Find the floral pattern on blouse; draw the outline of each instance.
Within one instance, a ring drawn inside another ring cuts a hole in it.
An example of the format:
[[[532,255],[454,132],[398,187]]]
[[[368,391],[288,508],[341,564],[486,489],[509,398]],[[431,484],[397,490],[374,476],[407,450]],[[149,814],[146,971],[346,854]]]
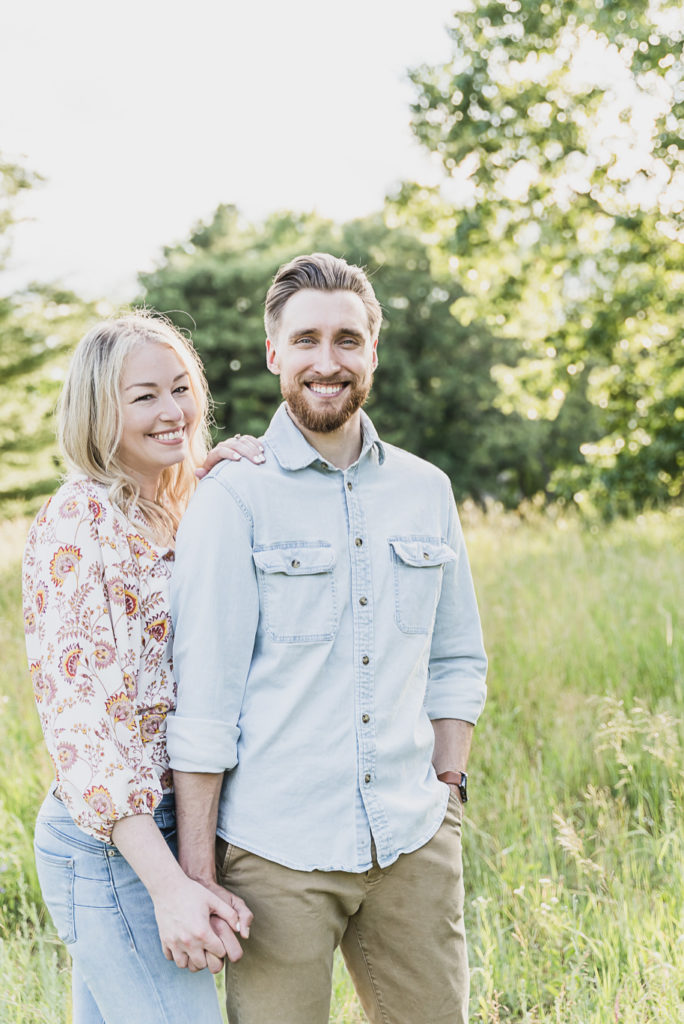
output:
[[[35,698],[48,750],[55,768],[59,794],[79,827],[92,836],[110,843],[114,821],[131,814],[152,812],[165,792],[172,789],[165,739],[166,717],[177,705],[171,653],[172,632],[168,592],[174,552],[154,544],[144,534],[142,517],[136,511],[128,518],[108,499],[105,486],[80,477],[67,483],[42,507],[29,532],[23,563],[24,618],[27,653]]]

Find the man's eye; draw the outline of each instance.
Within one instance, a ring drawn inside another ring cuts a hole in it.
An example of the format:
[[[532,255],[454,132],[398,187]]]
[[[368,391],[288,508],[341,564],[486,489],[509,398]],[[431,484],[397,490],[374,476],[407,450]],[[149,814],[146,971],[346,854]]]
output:
[[[314,339],[305,335],[304,337],[298,338],[295,343],[298,345],[309,345],[314,343]]]

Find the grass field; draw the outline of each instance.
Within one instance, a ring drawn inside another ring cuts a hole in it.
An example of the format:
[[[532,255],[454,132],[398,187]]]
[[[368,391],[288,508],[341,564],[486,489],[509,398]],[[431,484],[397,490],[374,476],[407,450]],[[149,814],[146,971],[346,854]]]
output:
[[[684,1006],[684,779],[681,756],[684,703],[684,513],[680,511],[591,529],[574,521],[465,513],[464,519],[491,664],[488,703],[476,733],[470,766],[472,795],[464,833],[468,928],[472,975],[471,1022],[569,1024],[669,1024],[681,1020]],[[19,555],[26,523],[4,526],[0,535],[0,891],[0,1024],[65,1024],[69,1021],[67,960],[41,910],[31,855],[32,821],[50,775],[25,670],[19,607]],[[337,964],[332,1022],[347,1024],[363,1020],[342,966]]]

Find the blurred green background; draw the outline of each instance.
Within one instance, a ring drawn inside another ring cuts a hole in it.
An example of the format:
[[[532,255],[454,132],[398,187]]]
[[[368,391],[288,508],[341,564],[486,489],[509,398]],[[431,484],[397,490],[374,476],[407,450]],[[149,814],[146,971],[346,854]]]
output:
[[[499,0],[480,4],[455,3],[450,25],[452,58],[444,65],[413,67],[411,121],[416,138],[443,171],[439,186],[402,182],[373,215],[337,224],[308,212],[283,210],[255,223],[233,206],[221,205],[183,241],[166,247],[155,269],[140,275],[137,302],[165,312],[196,342],[215,398],[216,437],[263,432],[279,399],[278,382],[264,370],[263,298],[277,267],[297,253],[325,249],[367,267],[384,310],[378,370],[368,408],[383,437],[439,464],[450,476],[461,507],[490,657],[489,700],[470,759],[474,788],[464,835],[474,1019],[482,1024],[659,1024],[680,1019],[684,1003],[683,671],[682,582],[684,575],[684,335],[682,329],[684,270],[684,13],[679,2]],[[41,283],[0,298],[0,512],[0,621],[4,663],[0,702],[0,1022],[68,1024],[68,960],[42,909],[30,852],[33,820],[50,773],[24,667],[19,578],[20,554],[29,515],[60,480],[61,467],[54,441],[53,409],[71,349],[90,324],[118,308]],[[40,185],[34,170],[0,159],[0,260],[7,261],[20,193]],[[345,973],[337,963],[331,1021],[346,1024],[363,1019]]]
[[[684,72],[681,58],[684,21],[679,4],[607,2],[546,3],[498,0],[455,13],[450,24],[452,57],[445,65],[414,67],[411,118],[414,135],[444,170],[441,186],[399,185],[375,214],[339,225],[302,212],[277,211],[260,223],[248,223],[233,206],[219,206],[207,223],[198,223],[185,241],[166,248],[155,270],[140,276],[138,302],[163,310],[190,332],[205,363],[216,406],[217,435],[264,431],[278,397],[277,382],[263,372],[263,297],[277,267],[298,252],[326,249],[367,267],[385,312],[378,375],[369,407],[386,438],[436,462],[451,476],[457,497],[514,508],[522,502],[573,504],[592,515],[627,514],[680,501],[684,476],[684,347],[682,334],[684,174]],[[52,408],[70,349],[87,326],[111,307],[38,284],[0,299],[0,504],[12,511],[52,490],[59,472],[53,441]],[[7,257],[16,196],[36,182],[27,168],[3,163],[0,229]]]

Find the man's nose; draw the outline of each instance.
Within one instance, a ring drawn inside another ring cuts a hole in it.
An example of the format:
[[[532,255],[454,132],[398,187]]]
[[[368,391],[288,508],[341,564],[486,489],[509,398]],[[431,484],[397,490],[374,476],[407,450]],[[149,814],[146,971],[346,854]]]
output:
[[[340,366],[336,351],[333,345],[328,343],[323,343],[318,346],[316,355],[315,366],[315,370],[322,376],[331,376],[337,372]]]

